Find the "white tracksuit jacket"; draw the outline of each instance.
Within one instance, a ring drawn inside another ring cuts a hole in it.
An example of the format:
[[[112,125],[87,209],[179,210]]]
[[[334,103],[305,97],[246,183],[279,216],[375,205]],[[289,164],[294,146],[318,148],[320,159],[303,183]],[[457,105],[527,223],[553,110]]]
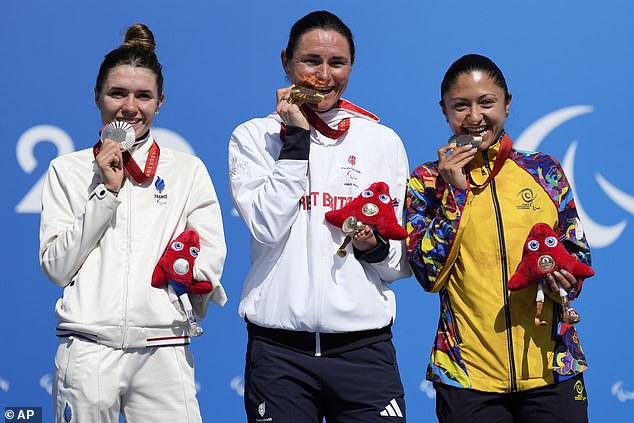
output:
[[[178,304],[172,304],[166,290],[152,287],[151,276],[158,261],[171,240],[187,229],[196,230],[200,237],[201,249],[193,270],[195,280],[209,280],[214,288],[211,294],[190,296],[193,308],[199,319],[205,316],[209,298],[222,306],[227,300],[220,282],[226,251],[220,207],[210,178],[204,164],[196,157],[161,147],[157,171],[152,181],[140,186],[128,177],[117,198],[110,194],[100,182],[99,173],[91,149],[75,152],[55,159],[51,162],[43,189],[40,237],[40,263],[47,277],[57,285],[65,288],[63,295],[57,302],[58,335],[78,334],[114,348],[128,348],[189,343],[186,319]],[[133,149],[132,156],[142,170],[152,141],[151,133],[149,139]]]
[[[262,327],[330,333],[376,329],[388,326],[395,317],[395,297],[387,283],[410,275],[403,241],[390,241],[390,252],[384,261],[371,264],[356,259],[352,253],[352,246],[348,245],[349,254],[343,259],[334,254],[344,238],[341,229],[330,226],[324,219],[324,214],[331,209],[340,208],[377,180],[389,184],[391,196],[399,200],[395,213],[401,223],[404,196],[409,172],[407,157],[400,138],[390,129],[377,123],[377,117],[343,100],[343,107],[320,113],[320,117],[333,128],[345,117],[351,118],[349,131],[338,140],[331,140],[312,129],[309,160],[277,159],[283,144],[280,138],[280,117],[276,114],[249,121],[237,127],[231,137],[229,147],[229,162],[232,198],[239,213],[250,230],[252,238],[251,255],[252,266],[244,284],[239,310],[240,316]]]

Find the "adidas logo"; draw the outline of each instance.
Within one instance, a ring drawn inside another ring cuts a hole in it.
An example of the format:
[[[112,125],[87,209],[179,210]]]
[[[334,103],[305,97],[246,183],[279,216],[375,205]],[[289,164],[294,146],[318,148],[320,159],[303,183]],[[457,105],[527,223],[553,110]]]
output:
[[[385,417],[390,416],[403,417],[403,415],[395,399],[392,399],[388,405],[386,406],[384,410],[380,412],[380,415]]]

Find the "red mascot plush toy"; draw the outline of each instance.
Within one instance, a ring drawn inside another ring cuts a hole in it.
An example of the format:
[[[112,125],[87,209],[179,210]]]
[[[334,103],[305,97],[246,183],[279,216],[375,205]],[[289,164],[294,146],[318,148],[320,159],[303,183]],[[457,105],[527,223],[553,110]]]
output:
[[[394,201],[390,196],[388,184],[382,182],[375,182],[358,196],[340,209],[330,211],[325,214],[326,221],[332,225],[341,228],[348,235],[336,254],[342,257],[346,255],[345,249],[351,238],[349,234],[361,229],[366,225],[373,227],[384,238],[388,239],[403,240],[408,236],[407,232],[397,221],[394,210]]]
[[[195,260],[200,250],[200,243],[198,234],[192,230],[187,230],[172,241],[156,266],[152,276],[151,284],[155,287],[162,287],[166,285],[170,297],[176,297],[181,303],[189,321],[191,336],[198,336],[202,334],[203,330],[196,321],[188,294],[203,294],[211,292],[213,288],[210,282],[193,280],[193,269]]]
[[[543,326],[548,323],[541,319],[544,298],[543,285],[543,279],[555,271],[565,270],[577,279],[585,279],[594,275],[594,271],[587,265],[579,261],[566,250],[551,227],[544,223],[537,223],[532,228],[525,242],[522,259],[515,273],[508,281],[508,289],[512,291],[522,289],[533,283],[538,283],[537,302],[537,310],[535,320],[536,325]],[[567,292],[560,288],[561,303],[564,309],[564,322],[572,324],[577,323],[581,318],[569,305]]]

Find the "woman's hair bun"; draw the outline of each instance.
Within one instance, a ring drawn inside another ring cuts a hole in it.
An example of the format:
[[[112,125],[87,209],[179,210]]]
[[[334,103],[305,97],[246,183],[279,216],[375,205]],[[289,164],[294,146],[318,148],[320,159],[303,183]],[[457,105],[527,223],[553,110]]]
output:
[[[154,36],[151,30],[145,24],[137,23],[128,27],[125,34],[124,43],[117,48],[109,52],[105,57],[100,67],[95,86],[95,92],[100,93],[109,75],[109,71],[117,66],[128,65],[135,67],[146,68],[153,72],[156,77],[156,81],[159,97],[162,95],[163,81],[162,67],[155,52],[156,45]]]
[[[126,32],[123,46],[127,46],[134,47],[154,52],[156,46],[154,37],[152,31],[144,24],[138,23],[130,26]]]

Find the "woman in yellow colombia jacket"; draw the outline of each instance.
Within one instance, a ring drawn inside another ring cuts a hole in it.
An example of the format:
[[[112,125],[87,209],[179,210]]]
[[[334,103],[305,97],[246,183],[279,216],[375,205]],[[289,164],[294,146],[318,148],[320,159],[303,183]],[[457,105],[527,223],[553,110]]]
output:
[[[474,422],[554,421],[587,422],[587,402],[582,373],[587,364],[574,327],[563,322],[560,304],[546,298],[542,314],[549,323],[546,327],[534,325],[536,285],[514,292],[507,291],[507,283],[521,259],[524,242],[533,224],[544,222],[552,227],[567,250],[589,265],[590,252],[578,219],[571,188],[558,162],[547,154],[516,151],[503,127],[512,100],[504,76],[495,63],[483,56],[471,54],[458,59],[447,71],[441,86],[441,109],[453,133],[482,138],[481,146],[447,144],[438,149],[438,161],[425,163],[414,170],[409,183],[406,205],[409,259],[416,278],[426,291],[439,293],[442,310],[426,378],[433,382],[437,393],[436,413],[441,422]],[[555,298],[559,284],[573,300],[580,292],[582,283],[563,270],[547,278],[547,292]]]

